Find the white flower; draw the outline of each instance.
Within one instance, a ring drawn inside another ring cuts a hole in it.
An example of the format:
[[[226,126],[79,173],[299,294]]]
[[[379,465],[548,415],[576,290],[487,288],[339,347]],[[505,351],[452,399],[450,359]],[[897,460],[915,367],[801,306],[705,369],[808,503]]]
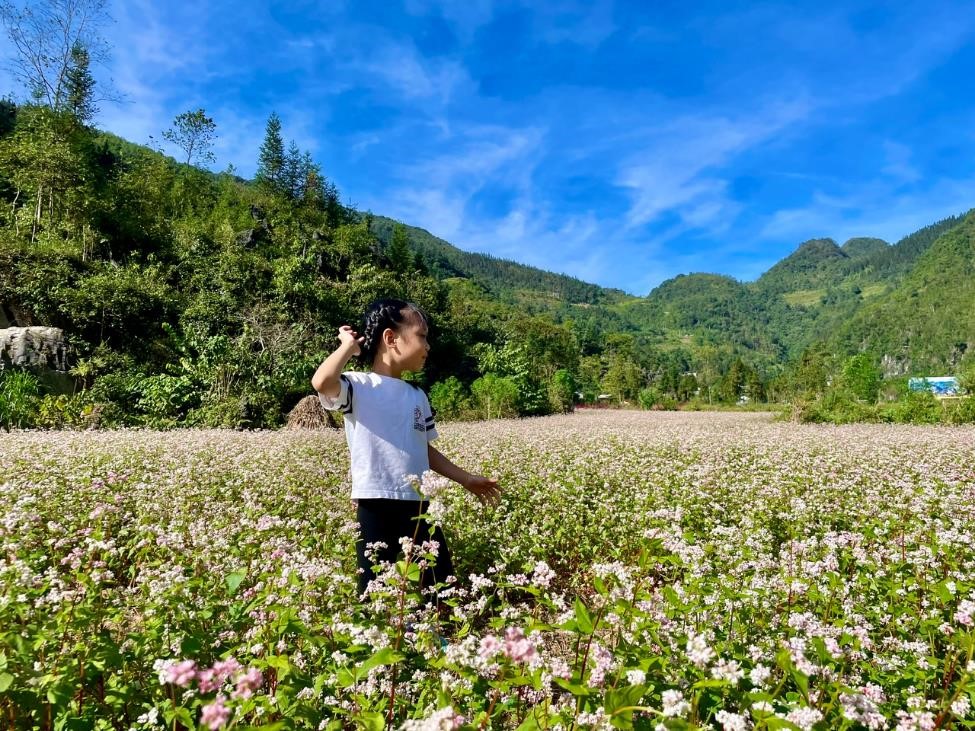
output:
[[[717,662],[712,669],[712,677],[719,680],[724,680],[729,682],[733,685],[737,685],[739,680],[744,676],[744,672],[737,661],[733,660],[726,660],[722,659]]]
[[[700,668],[707,666],[710,661],[715,657],[715,652],[708,646],[706,638],[702,635],[691,633],[687,641],[686,650],[688,658],[694,665]]]
[[[749,726],[747,719],[741,715],[721,710],[715,714],[715,719],[722,727],[723,731],[746,731]]]
[[[814,724],[822,720],[823,716],[818,710],[806,707],[802,707],[790,711],[786,717],[786,720],[794,724],[804,731],[811,731]]]
[[[662,701],[663,707],[662,712],[665,717],[679,717],[685,715],[690,709],[690,704],[684,698],[682,693],[678,690],[673,689],[671,690],[665,690],[662,695]]]
[[[637,669],[626,672],[627,682],[631,685],[639,685],[643,684],[646,678],[646,675],[644,671]]]
[[[754,686],[759,688],[763,687],[771,676],[771,669],[763,664],[758,664],[749,672],[749,680]]]

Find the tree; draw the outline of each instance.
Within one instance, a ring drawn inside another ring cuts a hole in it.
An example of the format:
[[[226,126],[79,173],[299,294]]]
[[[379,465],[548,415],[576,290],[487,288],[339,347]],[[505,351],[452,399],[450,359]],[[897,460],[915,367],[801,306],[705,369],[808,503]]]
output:
[[[75,43],[71,53],[71,64],[68,69],[66,82],[67,90],[67,108],[79,123],[86,125],[90,123],[99,110],[96,104],[94,95],[95,81],[90,71],[90,56],[86,48],[80,43]]]
[[[406,273],[410,268],[412,261],[412,257],[409,245],[408,234],[404,225],[397,223],[394,228],[390,243],[386,252],[386,256],[389,261],[392,268],[399,273]]]
[[[643,374],[637,363],[627,356],[623,355],[615,355],[611,357],[609,366],[602,382],[602,387],[621,403],[626,400],[633,400],[637,398],[640,389],[644,384]]]
[[[874,364],[872,357],[865,353],[860,353],[849,358],[844,365],[842,376],[843,384],[848,388],[859,398],[871,404],[876,402],[881,384],[881,374],[879,370]]]
[[[281,133],[281,120],[273,111],[268,120],[266,127],[265,137],[260,149],[257,170],[255,179],[276,194],[282,192],[285,173],[285,155],[283,139]]]
[[[444,380],[437,382],[431,387],[429,398],[432,407],[436,412],[439,419],[449,419],[459,417],[466,406],[467,399],[464,386],[455,376],[451,376]]]
[[[575,399],[575,381],[571,373],[565,369],[559,369],[553,375],[549,389],[549,396],[553,410],[559,413],[567,413],[572,411],[573,406]]]
[[[471,391],[477,403],[484,411],[485,418],[505,416],[511,416],[515,414],[515,405],[519,396],[517,384],[511,378],[501,377],[494,373],[488,373],[473,382],[471,386]]]
[[[80,51],[84,53],[84,69],[91,62],[103,65],[109,60],[109,48],[99,29],[111,20],[107,12],[108,0],[39,0],[19,6],[8,0],[3,0],[0,4],[0,18],[14,47],[15,55],[12,65],[13,76],[25,86],[31,98],[37,102],[59,111],[69,108],[71,93],[71,70],[79,69]],[[90,93],[94,84],[92,80],[88,99],[94,100]],[[110,93],[102,98],[113,97]]]
[[[176,117],[171,128],[163,132],[163,138],[180,148],[185,154],[185,163],[190,165],[195,157],[211,164],[215,159],[212,148],[216,127],[214,120],[206,115],[202,108],[195,111],[188,111],[181,114]]]

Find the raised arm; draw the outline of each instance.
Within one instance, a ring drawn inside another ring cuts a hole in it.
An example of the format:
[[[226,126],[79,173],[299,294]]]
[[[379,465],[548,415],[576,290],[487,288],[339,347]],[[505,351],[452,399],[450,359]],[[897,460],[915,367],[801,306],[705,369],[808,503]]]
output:
[[[349,326],[341,326],[338,331],[339,345],[320,365],[311,379],[312,386],[318,392],[329,398],[337,398],[340,393],[340,376],[349,360],[360,353],[360,349],[363,339]]]
[[[478,498],[482,503],[496,505],[500,500],[500,489],[495,479],[472,474],[453,463],[434,447],[428,443],[428,454],[430,469],[458,483]]]

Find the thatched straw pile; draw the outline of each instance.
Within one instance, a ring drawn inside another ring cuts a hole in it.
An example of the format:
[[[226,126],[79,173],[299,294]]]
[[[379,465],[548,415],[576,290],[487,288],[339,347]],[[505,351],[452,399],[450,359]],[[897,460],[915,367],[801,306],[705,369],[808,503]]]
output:
[[[316,395],[309,395],[300,400],[288,415],[286,424],[286,428],[291,430],[306,429],[318,430],[316,429],[336,428],[340,426],[334,414],[324,409]]]

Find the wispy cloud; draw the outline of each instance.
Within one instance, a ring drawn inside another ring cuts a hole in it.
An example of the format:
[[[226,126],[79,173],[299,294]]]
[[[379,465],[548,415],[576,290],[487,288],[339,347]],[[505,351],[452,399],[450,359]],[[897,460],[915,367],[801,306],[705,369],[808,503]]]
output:
[[[797,102],[747,115],[735,120],[722,116],[693,116],[683,117],[649,133],[650,140],[622,162],[615,183],[631,191],[632,203],[626,215],[627,226],[636,227],[654,222],[664,213],[675,212],[687,228],[706,228],[716,222],[727,228],[740,206],[728,196],[726,180],[721,177],[724,168],[736,155],[765,142],[781,130],[804,119],[810,110],[806,103]]]

